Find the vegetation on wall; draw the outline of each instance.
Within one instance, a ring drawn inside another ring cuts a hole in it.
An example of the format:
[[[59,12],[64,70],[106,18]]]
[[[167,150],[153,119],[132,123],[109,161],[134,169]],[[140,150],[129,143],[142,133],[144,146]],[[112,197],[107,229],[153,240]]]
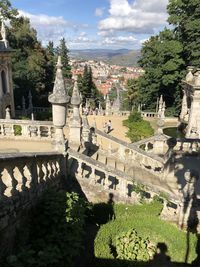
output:
[[[32,267],[53,267],[57,266],[62,267],[69,266],[73,266],[75,257],[79,255],[82,244],[87,206],[88,204],[75,193],[60,193],[53,190],[48,190],[41,199],[32,212],[30,220],[30,229],[27,229],[27,234],[23,228],[18,237],[29,235],[27,244],[20,246],[20,242],[17,242],[18,244],[17,248],[14,254],[7,257],[7,258],[1,266],[4,267],[23,267],[27,266]],[[25,225],[28,227],[29,224]]]

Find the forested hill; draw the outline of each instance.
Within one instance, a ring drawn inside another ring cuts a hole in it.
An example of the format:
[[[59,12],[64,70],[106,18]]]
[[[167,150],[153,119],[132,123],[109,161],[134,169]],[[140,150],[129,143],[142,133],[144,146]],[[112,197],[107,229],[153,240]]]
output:
[[[70,53],[71,58],[75,58],[87,60],[99,60],[112,64],[124,66],[137,66],[137,62],[140,56],[140,50],[136,50],[122,49],[115,50],[107,49],[86,49],[84,50],[71,50]]]

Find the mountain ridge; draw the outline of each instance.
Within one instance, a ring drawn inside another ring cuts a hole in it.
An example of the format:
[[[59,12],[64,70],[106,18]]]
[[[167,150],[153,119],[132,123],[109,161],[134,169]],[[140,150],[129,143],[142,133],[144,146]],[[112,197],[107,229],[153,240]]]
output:
[[[127,66],[138,66],[137,62],[140,56],[140,50],[132,50],[124,48],[118,49],[107,49],[101,48],[103,49],[74,49],[70,50],[70,54],[71,58],[75,59],[86,60],[90,60],[103,61],[106,63],[113,65]]]

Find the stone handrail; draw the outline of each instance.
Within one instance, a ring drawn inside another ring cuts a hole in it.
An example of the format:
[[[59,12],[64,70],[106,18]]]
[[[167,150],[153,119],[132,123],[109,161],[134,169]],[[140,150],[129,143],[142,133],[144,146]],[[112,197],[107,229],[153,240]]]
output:
[[[82,154],[71,149],[68,149],[68,160],[72,159],[77,161],[77,167],[76,172],[78,176],[84,179],[84,171],[85,166],[90,167],[91,171],[89,177],[85,178],[89,180],[89,184],[94,184],[94,185],[98,183],[103,186],[105,190],[113,189],[117,195],[118,194],[121,198],[126,199],[131,197],[134,183],[140,183],[146,186],[146,190],[147,190],[153,194],[151,195],[158,194],[163,191],[168,193],[169,196],[171,196],[171,199],[175,200],[176,198],[168,189],[162,186],[162,182],[160,183],[162,179],[161,177],[157,177],[154,184],[154,187],[152,187],[152,183],[148,180],[141,179],[138,177],[133,177],[132,175],[128,175],[125,171],[122,171],[91,158],[86,155]],[[100,172],[104,174],[100,182],[98,174]]]
[[[25,139],[29,139],[31,138],[32,140],[37,139],[43,139],[41,140],[48,139],[52,139],[54,135],[55,130],[53,125],[51,121],[44,121],[28,120],[24,120],[4,119],[0,119],[0,138],[8,138]]]
[[[141,111],[141,116],[144,118],[153,118],[158,117],[158,113],[156,112],[151,112]]]
[[[150,155],[145,151],[144,151],[136,146],[138,145],[132,144],[130,144],[108,134],[104,133],[104,132],[97,129],[95,131],[97,135],[98,135],[109,140],[111,142],[113,142],[118,145],[121,150],[127,150],[127,149],[132,152],[132,159],[138,159],[148,165],[156,166],[157,169],[158,165],[161,169],[163,166],[164,162],[163,158],[160,157],[156,155]]]
[[[176,138],[176,143],[173,149],[174,151],[191,152],[199,152],[200,150],[200,139],[184,138]]]

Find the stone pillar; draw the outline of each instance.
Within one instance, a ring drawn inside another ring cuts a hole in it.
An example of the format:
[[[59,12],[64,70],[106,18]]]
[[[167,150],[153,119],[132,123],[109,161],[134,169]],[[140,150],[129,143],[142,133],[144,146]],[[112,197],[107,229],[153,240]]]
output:
[[[48,99],[51,104],[52,102],[52,107],[53,123],[55,127],[55,135],[54,140],[52,144],[54,149],[57,151],[64,152],[66,149],[66,142],[64,138],[63,128],[66,122],[66,106],[69,101],[69,97],[66,92],[65,85],[62,73],[62,67],[61,58],[59,55],[58,60],[56,67],[57,67],[55,82],[54,85],[53,92],[49,97]]]
[[[183,94],[182,105],[180,116],[180,120],[184,120],[184,118],[187,114],[188,110],[187,102],[187,98],[185,90],[183,90]]]
[[[29,91],[28,98],[29,100],[28,111],[30,115],[33,111],[32,95],[30,89]]]
[[[73,91],[71,99],[71,104],[73,107],[73,114],[71,120],[70,118],[69,127],[69,142],[77,145],[80,146],[81,142],[81,124],[82,124],[81,120],[79,107],[81,103],[81,99],[79,93],[77,82],[78,81],[75,81],[73,89]]]
[[[160,118],[162,114],[163,100],[163,96],[161,95],[160,97],[158,111],[158,117]]]
[[[110,98],[109,100],[109,96],[107,93],[106,98],[106,112],[105,110],[106,115],[110,115],[111,107]]]
[[[199,117],[200,99],[200,70],[197,70],[197,71],[194,75],[192,82],[188,82],[186,79],[186,91],[187,89],[189,93],[190,91],[191,103],[191,107],[189,113],[189,118],[188,125],[186,131],[186,137],[189,138],[200,138],[200,127],[199,123],[200,123]]]

